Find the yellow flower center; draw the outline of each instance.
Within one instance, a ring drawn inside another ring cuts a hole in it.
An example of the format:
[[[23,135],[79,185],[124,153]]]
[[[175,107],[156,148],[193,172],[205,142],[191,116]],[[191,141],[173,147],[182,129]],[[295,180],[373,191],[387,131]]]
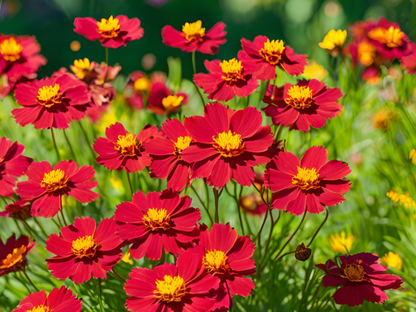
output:
[[[224,59],[220,64],[222,71],[222,79],[226,80],[229,84],[243,78],[244,69],[243,68],[241,61],[239,61],[235,58],[232,59],[228,61]]]
[[[134,89],[137,91],[145,91],[149,89],[150,85],[149,79],[145,77],[144,77],[137,79],[134,83]]]
[[[188,136],[181,136],[179,137],[178,137],[176,142],[174,142],[175,152],[174,152],[180,161],[181,159],[181,154],[183,150],[190,146],[191,140],[192,142],[192,137]]]
[[[173,302],[180,302],[187,292],[186,289],[186,284],[184,281],[184,279],[179,276],[173,277],[169,275],[165,275],[163,280],[156,280],[156,287],[157,289],[153,291],[154,297],[158,299],[159,301],[168,303]]]
[[[246,149],[246,148],[240,134],[233,133],[230,129],[228,132],[223,132],[218,134],[217,136],[213,136],[214,143],[213,146],[222,156],[227,157],[233,157],[241,155]]]
[[[197,40],[202,40],[202,38],[205,34],[205,28],[201,28],[202,24],[201,20],[199,20],[193,23],[184,23],[186,24],[182,26],[182,31],[185,36],[186,40],[190,41],[194,39]]]
[[[337,47],[341,47],[344,43],[346,39],[347,35],[347,31],[346,30],[342,30],[340,29],[336,31],[333,29],[331,29],[324,38],[322,42],[319,43],[319,46],[324,49],[331,50],[335,49]]]
[[[285,101],[286,103],[296,109],[302,109],[308,108],[312,105],[314,101],[313,97],[313,93],[311,89],[309,89],[309,87],[293,85],[288,91],[289,98],[286,98]]]
[[[169,214],[168,216],[167,211],[167,210],[163,208],[150,208],[147,212],[143,217],[143,222],[146,227],[152,231],[155,231],[160,229],[165,230],[169,229],[171,227]]]
[[[350,281],[353,282],[361,282],[363,281],[365,272],[364,273],[364,268],[360,265],[362,262],[361,260],[357,260],[357,262],[358,264],[355,263],[349,264],[348,263],[344,269],[344,274],[346,275],[342,276],[346,278]]]
[[[203,258],[203,263],[206,270],[211,274],[221,274],[227,272],[229,269],[228,261],[227,263],[228,258],[223,251],[212,250],[207,252]]]
[[[403,43],[402,38],[404,37],[404,33],[398,28],[393,27],[395,26],[391,26],[387,29],[383,28],[384,27],[379,27],[372,30],[368,33],[369,38],[370,38],[379,42],[386,45],[387,47],[392,48],[398,47],[402,45]]]
[[[94,236],[90,236],[86,235],[86,236],[81,237],[76,240],[72,242],[72,251],[77,258],[81,258],[86,257],[90,258],[95,256],[97,248],[100,247],[96,243],[93,237]]]
[[[62,103],[62,96],[60,91],[60,87],[58,84],[54,84],[54,86],[44,86],[38,90],[38,95],[36,98],[36,100],[39,104],[44,106],[48,108],[53,106],[53,105]]]
[[[12,253],[7,255],[5,259],[4,258],[0,264],[0,269],[5,269],[10,268],[23,261],[24,260],[24,256],[23,255],[26,251],[26,246],[22,245],[22,246],[18,248],[14,248]]]
[[[20,59],[20,54],[22,50],[22,46],[16,42],[16,41],[12,36],[11,38],[4,40],[0,45],[0,52],[5,60],[7,61],[14,62]]]
[[[183,96],[174,95],[170,95],[162,99],[162,103],[165,108],[174,107],[175,107],[179,106],[182,102],[184,98]]]
[[[282,40],[274,40],[270,41],[268,38],[267,40],[264,44],[263,48],[259,50],[259,54],[269,63],[273,65],[277,64],[281,61],[281,57],[283,53],[285,48],[284,43]]]
[[[137,155],[140,151],[140,147],[142,146],[142,142],[137,142],[137,138],[134,134],[128,133],[125,135],[119,135],[116,143],[114,147],[116,149],[115,150],[119,151],[122,155],[131,157]]]
[[[71,68],[77,78],[82,80],[90,71],[90,66],[91,64],[88,58],[84,58],[84,60],[81,59],[77,60],[74,61],[74,66],[71,66]]]
[[[60,169],[56,169],[44,174],[44,177],[41,182],[40,186],[44,188],[46,188],[47,192],[54,192],[60,189],[64,189],[67,187],[68,177],[67,178],[64,171]]]
[[[298,187],[303,191],[307,191],[311,189],[315,189],[320,188],[319,184],[320,182],[319,178],[319,174],[317,173],[315,168],[310,169],[297,167],[298,171],[297,175],[292,177],[292,184]]]
[[[98,30],[99,33],[105,38],[112,38],[117,37],[120,32],[120,25],[118,19],[115,18],[111,15],[108,20],[104,18],[101,19],[101,22],[97,22]]]
[[[37,306],[30,310],[25,311],[27,312],[50,312],[54,311],[47,306],[43,305],[38,305],[40,306]]]

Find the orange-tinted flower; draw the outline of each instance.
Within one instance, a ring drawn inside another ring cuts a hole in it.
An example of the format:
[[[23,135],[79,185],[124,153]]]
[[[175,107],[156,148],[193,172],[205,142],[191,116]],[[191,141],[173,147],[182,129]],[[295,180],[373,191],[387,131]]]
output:
[[[27,263],[26,256],[30,250],[34,247],[35,243],[31,241],[29,237],[25,236],[20,236],[16,241],[14,233],[7,241],[4,245],[0,239],[0,276],[13,272],[24,270]]]
[[[169,116],[180,111],[182,106],[183,105],[187,104],[188,98],[187,94],[182,92],[174,93],[167,87],[165,83],[161,82],[157,82],[152,85],[150,93],[148,99],[148,106],[147,108],[157,114],[165,114]]]

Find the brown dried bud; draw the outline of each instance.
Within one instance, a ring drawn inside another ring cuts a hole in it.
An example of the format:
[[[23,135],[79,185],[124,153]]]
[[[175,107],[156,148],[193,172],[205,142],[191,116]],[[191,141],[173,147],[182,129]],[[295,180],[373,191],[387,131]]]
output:
[[[295,256],[297,260],[304,261],[308,260],[311,254],[311,249],[305,246],[304,243],[302,243],[296,247]]]

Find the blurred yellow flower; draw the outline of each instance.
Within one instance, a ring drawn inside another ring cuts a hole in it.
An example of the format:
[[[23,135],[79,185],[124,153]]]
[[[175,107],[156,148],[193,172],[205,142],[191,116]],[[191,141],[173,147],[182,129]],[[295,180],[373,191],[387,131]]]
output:
[[[134,89],[137,91],[149,91],[149,90],[151,86],[150,80],[146,77],[144,77],[137,79],[134,83]]]
[[[382,258],[383,261],[387,266],[395,268],[399,270],[402,268],[402,260],[399,254],[394,253],[390,251],[387,255],[386,253]]]
[[[343,45],[347,37],[347,32],[348,31],[339,29],[336,31],[333,29],[331,29],[324,38],[322,42],[318,43],[320,47],[329,51],[331,51],[337,48],[341,48]],[[332,55],[335,56],[337,55]]]
[[[330,243],[331,247],[335,252],[344,253],[349,252],[351,249],[352,245],[354,241],[354,237],[351,233],[347,238],[346,235],[344,231],[343,231],[339,234],[334,234],[330,235]]]
[[[304,68],[304,71],[303,76],[308,79],[312,79],[323,80],[328,74],[328,73],[323,66],[318,64],[313,60],[309,60],[307,64]]]
[[[121,260],[126,263],[131,264],[129,265],[133,265],[133,261],[134,260],[130,259],[130,253],[127,251],[123,256]]]
[[[397,117],[397,113],[395,111],[389,110],[381,110],[373,114],[372,119],[373,123],[372,123],[374,128],[379,129],[386,131],[390,128],[390,123],[395,121]]]
[[[88,58],[84,58],[84,60],[81,59],[77,60],[74,61],[74,65],[70,65],[71,70],[72,70],[77,78],[83,80],[87,73],[88,73],[91,71],[94,65],[94,62],[90,62]]]
[[[114,124],[119,121],[116,116],[115,111],[111,106],[102,116],[100,120],[97,124],[94,124],[94,126],[98,131],[103,132],[107,129],[106,128],[113,124]]]
[[[393,202],[398,203],[406,208],[416,208],[416,203],[412,198],[407,191],[403,194],[399,194],[399,193],[392,190],[386,194]]]
[[[412,149],[409,154],[409,160],[410,158],[412,162],[415,166],[416,164],[416,150],[414,149]]]
[[[122,186],[122,181],[119,179],[114,178],[110,178],[110,181],[114,189],[119,190]]]

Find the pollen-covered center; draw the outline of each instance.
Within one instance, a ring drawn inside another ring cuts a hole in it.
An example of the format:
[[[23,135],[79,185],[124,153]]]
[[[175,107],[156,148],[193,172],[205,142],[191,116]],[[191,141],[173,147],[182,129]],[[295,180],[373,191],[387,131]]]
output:
[[[165,275],[163,280],[156,280],[156,288],[153,292],[155,298],[156,298],[161,302],[171,303],[172,302],[180,302],[187,292],[186,289],[186,284],[183,278],[179,276],[175,276]]]
[[[288,93],[289,97],[284,99],[286,103],[296,109],[302,109],[308,108],[314,103],[313,94],[312,90],[309,87],[301,86],[294,85],[289,89],[287,93]]]
[[[368,32],[369,39],[370,38],[379,42],[386,45],[387,47],[392,48],[398,47],[402,45],[403,41],[402,40],[404,36],[404,33],[398,28],[393,27],[395,26],[390,26],[388,29],[381,27],[376,28]]]
[[[146,227],[152,231],[155,231],[160,229],[163,230],[168,230],[171,226],[170,217],[168,214],[166,209],[162,208],[150,208],[147,212],[143,217],[143,222]]]
[[[181,105],[182,102],[184,98],[183,96],[174,95],[170,95],[162,99],[162,105],[166,108],[172,107],[176,107],[180,105]]]
[[[82,80],[90,71],[90,67],[91,63],[88,58],[84,58],[84,60],[81,59],[77,60],[74,61],[74,66],[71,67],[72,71],[73,71],[77,78]]]
[[[244,78],[243,73],[244,75],[244,69],[242,65],[241,61],[239,61],[235,58],[232,59],[228,61],[226,59],[219,63],[222,70],[222,79],[226,80],[229,84],[237,81]]]
[[[196,40],[201,41],[203,37],[205,34],[205,28],[202,28],[202,22],[203,21],[199,20],[193,23],[184,23],[186,24],[182,26],[182,31],[185,36],[186,40],[190,41],[195,39]]]
[[[38,96],[36,97],[36,101],[41,105],[46,107],[49,108],[56,104],[61,104],[62,102],[62,95],[60,90],[60,86],[57,84],[52,85],[54,86],[44,86],[38,90]]]
[[[142,142],[137,142],[137,138],[134,134],[130,133],[125,134],[127,135],[119,135],[116,143],[114,147],[114,149],[118,151],[123,155],[132,157],[140,153],[140,149],[142,145]]]
[[[181,136],[179,137],[178,137],[176,142],[174,142],[175,154],[179,159],[180,161],[182,151],[188,147],[189,147],[192,141],[192,137],[188,136]]]
[[[297,167],[298,170],[297,175],[292,177],[292,184],[295,186],[299,187],[302,191],[307,191],[311,189],[315,189],[320,188],[320,185],[319,174],[317,173],[315,168],[310,169]]]
[[[65,189],[67,187],[68,177],[66,176],[64,171],[60,169],[56,169],[44,174],[44,176],[42,180],[40,185],[41,187],[46,188],[47,192],[53,192],[61,189]]]
[[[262,56],[265,61],[273,65],[280,63],[282,55],[285,49],[284,42],[281,40],[274,40],[270,41],[268,38],[267,41],[263,43],[265,44],[263,48],[259,50],[259,54]]]
[[[37,306],[31,309],[32,310],[28,310],[25,312],[50,312],[54,311],[47,306],[43,305],[38,305],[40,306]]]
[[[4,258],[0,264],[0,269],[5,269],[10,268],[23,261],[24,260],[24,256],[23,256],[26,251],[26,246],[22,245],[21,247],[13,249],[12,253],[8,254],[5,259]]]
[[[360,260],[358,260],[357,263],[347,264],[344,269],[344,274],[347,279],[352,282],[362,282],[365,274],[363,266],[359,265],[363,262]]]
[[[213,142],[213,147],[218,151],[221,156],[228,157],[235,157],[240,155],[245,152],[246,148],[240,134],[233,133],[230,129],[228,132],[224,132],[220,133],[216,136],[213,136],[214,144]]]
[[[137,79],[134,83],[134,89],[137,91],[144,91],[148,90],[150,86],[150,82],[148,78],[144,77]]]
[[[90,258],[95,256],[98,245],[95,241],[93,237],[94,236],[85,235],[72,242],[72,251],[77,258],[83,258],[85,257]]]
[[[227,272],[229,269],[228,258],[224,252],[222,251],[215,250],[211,250],[211,251],[206,252],[204,257],[203,258],[203,264],[206,270],[211,274],[221,274]]]
[[[21,55],[20,54],[22,51],[22,46],[16,42],[16,41],[12,36],[11,38],[4,40],[0,45],[0,52],[5,60],[7,61],[14,62],[20,59]]]
[[[113,38],[118,36],[120,32],[120,27],[119,20],[115,18],[111,15],[108,20],[104,18],[101,19],[101,22],[97,22],[98,30],[99,33],[105,38]]]

